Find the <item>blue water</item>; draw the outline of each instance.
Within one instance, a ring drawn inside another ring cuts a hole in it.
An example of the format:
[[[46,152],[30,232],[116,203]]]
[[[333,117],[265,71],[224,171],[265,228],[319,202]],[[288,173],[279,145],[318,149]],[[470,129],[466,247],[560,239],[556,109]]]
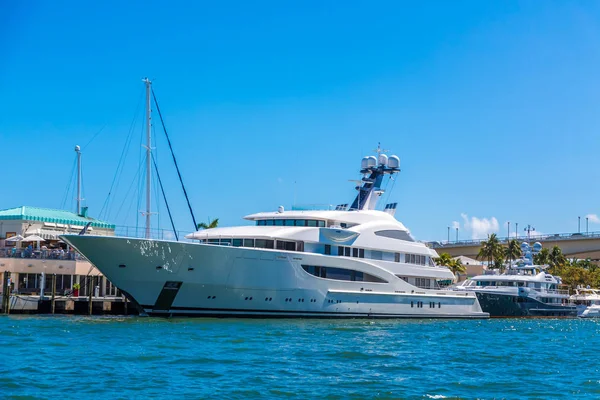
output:
[[[476,321],[384,320],[302,320],[158,319],[150,318],[1,316],[0,321],[0,399],[44,399],[67,398],[90,399],[135,398],[283,398],[302,399],[425,398],[508,399],[531,398],[600,398],[600,320],[527,320],[509,319]]]

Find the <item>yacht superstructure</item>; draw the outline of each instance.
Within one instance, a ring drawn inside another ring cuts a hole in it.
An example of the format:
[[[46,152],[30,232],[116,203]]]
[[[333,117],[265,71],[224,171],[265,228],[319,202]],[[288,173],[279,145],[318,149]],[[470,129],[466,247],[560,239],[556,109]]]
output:
[[[457,289],[476,292],[482,309],[493,317],[555,316],[566,317],[573,317],[577,315],[576,307],[570,303],[568,290],[560,289],[561,282],[560,278],[552,275],[546,271],[547,266],[533,265],[532,260],[532,253],[529,244],[524,242],[520,247],[525,255],[522,259],[512,265],[502,274],[486,274],[476,276],[463,282]],[[541,244],[534,243],[534,253],[541,249]]]
[[[588,287],[584,288],[584,287],[579,286],[575,289],[575,293],[570,298],[577,308],[577,315],[584,318],[596,318],[600,317],[600,289],[595,289]]]
[[[66,236],[62,238],[83,254],[148,315],[295,317],[395,317],[485,318],[489,315],[482,311],[475,293],[468,291],[441,290],[436,282],[455,278],[447,268],[434,265],[435,252],[422,243],[415,241],[406,227],[394,218],[397,204],[388,204],[383,211],[374,210],[382,192],[383,179],[400,171],[398,157],[385,155],[378,151],[378,157],[365,157],[361,164],[362,181],[352,205],[342,204],[331,210],[285,210],[282,206],[276,211],[259,213],[246,216],[254,225],[208,229],[189,234],[186,238],[199,241],[195,243],[143,239],[90,236]]]

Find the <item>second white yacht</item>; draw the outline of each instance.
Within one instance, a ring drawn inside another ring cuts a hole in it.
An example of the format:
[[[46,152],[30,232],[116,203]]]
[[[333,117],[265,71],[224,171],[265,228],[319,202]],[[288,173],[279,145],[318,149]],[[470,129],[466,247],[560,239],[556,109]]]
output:
[[[489,314],[482,311],[475,292],[440,290],[438,282],[453,279],[453,275],[446,267],[436,266],[433,260],[438,254],[423,243],[415,241],[406,227],[394,218],[397,204],[387,204],[382,212],[374,209],[382,192],[382,180],[400,171],[398,157],[378,153],[378,157],[364,157],[361,164],[362,184],[357,186],[358,194],[351,205],[343,204],[332,210],[285,210],[281,206],[277,211],[254,214],[244,217],[255,224],[211,229],[195,232],[185,237],[199,243],[115,237],[65,235],[61,237],[80,252],[147,314],[162,316],[321,317],[415,318],[487,318]]]

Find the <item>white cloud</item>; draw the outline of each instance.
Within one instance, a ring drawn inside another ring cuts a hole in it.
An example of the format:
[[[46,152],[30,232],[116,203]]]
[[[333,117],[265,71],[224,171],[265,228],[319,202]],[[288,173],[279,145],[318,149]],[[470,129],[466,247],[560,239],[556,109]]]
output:
[[[589,222],[596,223],[600,223],[600,219],[597,214],[589,214],[585,217],[588,218]]]
[[[453,229],[459,229],[460,227],[460,223],[457,221],[453,221],[452,224]]]
[[[464,223],[464,229],[469,232],[470,231],[472,239],[482,239],[486,238],[489,234],[498,232],[499,228],[498,220],[494,217],[488,218],[484,218],[470,217],[464,213],[460,213]]]

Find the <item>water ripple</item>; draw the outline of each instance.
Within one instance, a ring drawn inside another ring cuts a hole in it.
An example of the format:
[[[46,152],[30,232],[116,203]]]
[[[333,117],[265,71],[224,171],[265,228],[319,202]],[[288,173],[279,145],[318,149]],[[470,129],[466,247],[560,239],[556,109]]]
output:
[[[509,319],[481,321],[390,320],[386,321],[344,320],[284,320],[181,319],[57,316],[0,316],[0,337],[4,358],[0,365],[0,397],[12,399],[42,399],[78,396],[92,399],[119,398],[251,398],[399,399],[457,399],[600,398],[600,366],[595,360],[595,350],[600,343],[600,322],[562,319],[530,320]]]

